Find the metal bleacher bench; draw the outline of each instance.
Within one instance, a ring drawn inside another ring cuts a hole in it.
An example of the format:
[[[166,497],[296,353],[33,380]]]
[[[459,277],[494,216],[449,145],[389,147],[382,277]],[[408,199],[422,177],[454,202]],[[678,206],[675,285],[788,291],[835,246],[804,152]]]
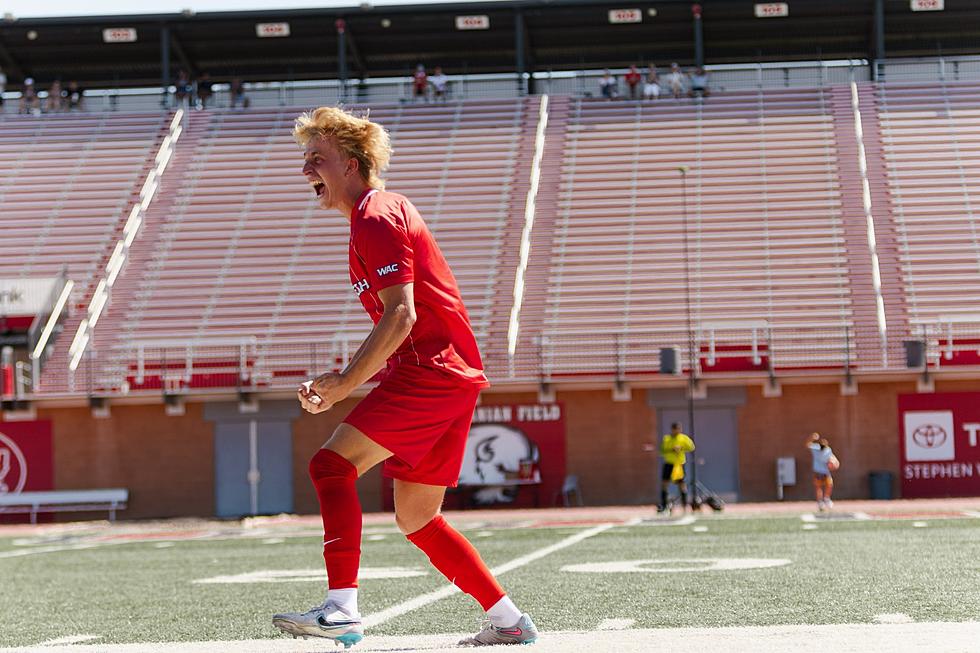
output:
[[[110,521],[114,521],[117,509],[125,509],[128,498],[128,490],[120,488],[105,489],[50,491],[33,491],[14,493],[0,493],[0,514],[30,514],[32,524],[37,523],[37,513],[44,512],[108,511]]]

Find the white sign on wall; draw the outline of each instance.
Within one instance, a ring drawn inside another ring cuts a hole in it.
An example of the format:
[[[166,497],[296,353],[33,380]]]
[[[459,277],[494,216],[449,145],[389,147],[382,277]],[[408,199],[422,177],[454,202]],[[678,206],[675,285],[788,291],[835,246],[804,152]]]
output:
[[[910,7],[912,11],[940,11],[944,10],[944,0],[910,0]]]
[[[640,9],[613,9],[608,12],[608,21],[613,24],[632,23],[638,23],[642,22],[642,13]]]
[[[137,30],[134,28],[126,28],[119,27],[103,29],[102,34],[104,43],[129,43],[137,41]]]
[[[754,5],[754,13],[757,18],[787,17],[789,14],[789,7],[788,3],[758,3]]]
[[[955,459],[954,430],[953,411],[905,411],[904,416],[904,430],[906,457],[906,461],[946,461]]]
[[[38,314],[46,307],[57,282],[56,278],[32,278],[30,279],[0,279],[0,314],[11,316],[33,316]]]
[[[490,20],[488,15],[467,15],[465,16],[455,16],[455,24],[457,30],[486,30],[490,28]]]
[[[256,23],[255,28],[257,37],[262,38],[269,38],[286,37],[290,36],[290,26],[288,22],[279,22],[275,23]]]

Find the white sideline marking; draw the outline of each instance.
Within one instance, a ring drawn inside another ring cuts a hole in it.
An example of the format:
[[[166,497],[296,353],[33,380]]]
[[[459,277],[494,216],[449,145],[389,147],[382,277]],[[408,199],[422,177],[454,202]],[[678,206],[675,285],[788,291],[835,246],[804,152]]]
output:
[[[804,513],[799,516],[803,522],[812,523],[816,521],[816,516],[812,513]]]
[[[787,559],[721,558],[706,558],[704,559],[646,559],[577,564],[562,566],[560,571],[580,573],[667,573],[721,571],[768,568],[788,565],[792,562]]]
[[[576,533],[554,544],[542,548],[491,569],[491,573],[497,576],[526,565],[545,556],[583,541],[613,527],[613,523],[606,523]],[[447,597],[461,590],[454,585],[450,585],[414,598],[363,618],[363,625],[367,628],[377,626],[403,614],[410,612]]]
[[[98,635],[73,635],[54,639],[48,640],[38,645],[47,647],[77,644],[102,638]]]
[[[493,532],[489,531],[480,531],[475,534],[476,537],[483,538],[489,537],[493,536]]]
[[[810,523],[807,523],[802,525],[802,529],[805,530],[816,530],[818,529],[818,525]]]
[[[976,518],[980,518],[980,511],[964,511],[961,513],[966,516]]]
[[[604,619],[598,624],[597,629],[600,630],[625,630],[630,628],[635,623],[635,619]]]
[[[111,543],[105,542],[100,543],[81,544],[35,547],[29,549],[25,549],[0,552],[0,558],[9,558],[25,556],[43,553],[53,553],[67,551],[81,550],[94,548]]]
[[[237,584],[260,583],[305,582],[323,582],[325,578],[324,569],[305,569],[301,570],[261,570],[233,575],[224,575],[194,580],[193,584]],[[362,580],[401,578],[415,577],[427,575],[426,571],[414,568],[392,567],[367,567],[359,569],[358,578]]]
[[[285,542],[285,539],[280,537],[273,537],[262,540],[262,544],[271,545],[280,544]]]
[[[376,534],[372,535],[369,535],[366,539],[369,541],[380,541],[385,540],[387,536],[383,534]]]
[[[928,523],[923,521],[914,521],[911,525],[915,528],[924,528],[928,526]]]
[[[706,532],[709,530],[707,526],[696,526],[692,527],[692,532],[701,533]]]
[[[881,614],[874,617],[873,622],[879,624],[902,624],[913,623],[912,619],[909,615],[902,613],[888,613],[884,614]]]
[[[593,653],[649,653],[653,651],[708,651],[715,653],[811,653],[815,650],[825,653],[910,653],[925,651],[932,653],[960,653],[976,650],[976,642],[980,640],[980,622],[928,622],[905,624],[848,624],[694,628],[635,629],[608,631],[545,631],[534,647],[534,653],[563,653],[587,651]],[[283,638],[205,642],[69,645],[55,650],[73,653],[243,653],[320,653],[340,650],[323,640],[298,640]],[[470,633],[433,635],[369,636],[354,649],[361,653],[377,651],[423,651],[427,653],[460,653],[454,642]],[[0,648],[0,653],[52,653],[52,648],[35,646],[18,648]]]

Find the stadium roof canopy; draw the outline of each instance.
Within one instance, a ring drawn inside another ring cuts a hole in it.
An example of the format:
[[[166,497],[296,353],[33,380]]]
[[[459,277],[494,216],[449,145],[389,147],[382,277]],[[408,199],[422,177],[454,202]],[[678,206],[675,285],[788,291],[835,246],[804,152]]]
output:
[[[620,67],[633,62],[695,62],[695,21],[690,0],[520,0],[448,4],[408,4],[338,8],[17,19],[0,20],[0,61],[13,88],[30,75],[42,86],[55,79],[78,79],[85,88],[159,85],[164,72],[163,51],[169,50],[170,79],[182,67],[195,74],[207,70],[216,81],[238,76],[248,81],[318,79],[338,77],[339,51],[338,19],[343,19],[345,53],[350,77],[407,76],[417,63],[442,66],[448,74]],[[705,63],[879,58],[875,27],[875,0],[788,0],[788,17],[757,18],[752,0],[704,0],[701,4]],[[884,52],[890,57],[980,53],[980,4],[972,0],[945,0],[943,11],[912,11],[912,4],[925,0],[877,0],[884,13]],[[268,24],[265,34],[283,34],[288,23],[288,36],[258,37],[257,24]],[[488,27],[484,29],[459,29],[456,22],[463,16],[486,17],[465,19],[463,27]],[[611,22],[614,15],[640,22]]]

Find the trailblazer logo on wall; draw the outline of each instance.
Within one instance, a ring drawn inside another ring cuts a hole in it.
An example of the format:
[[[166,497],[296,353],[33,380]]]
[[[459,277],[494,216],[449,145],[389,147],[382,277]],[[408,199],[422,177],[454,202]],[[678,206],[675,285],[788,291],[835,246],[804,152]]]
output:
[[[906,411],[904,415],[905,449],[907,461],[947,461],[955,459],[955,441],[952,436],[954,427],[952,411]]]
[[[540,458],[538,450],[523,431],[511,426],[500,424],[473,425],[469,434],[459,481],[462,485],[485,486],[473,494],[474,502],[479,504],[512,503],[517,495],[516,490],[521,480],[530,481]]]
[[[28,467],[26,458],[21,450],[11,438],[0,432],[0,493],[20,493],[26,485],[28,474]]]

